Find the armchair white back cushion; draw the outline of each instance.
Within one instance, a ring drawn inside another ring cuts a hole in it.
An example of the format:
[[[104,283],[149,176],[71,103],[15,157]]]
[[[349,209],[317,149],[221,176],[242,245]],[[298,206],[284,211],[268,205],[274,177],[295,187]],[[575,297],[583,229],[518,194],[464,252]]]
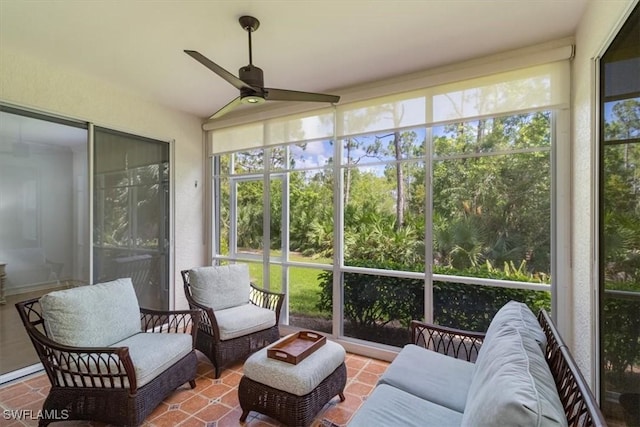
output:
[[[50,338],[59,343],[71,346],[82,347],[97,347],[108,346],[125,339],[141,331],[141,322],[140,311],[137,298],[130,277],[108,282],[52,292],[41,297],[40,302],[42,309],[45,327]]]
[[[197,302],[207,307],[211,307],[214,311],[242,305],[249,303],[250,285],[250,278],[248,265],[244,264],[234,264],[223,266],[208,266],[191,269],[189,273],[189,280],[193,299]]]

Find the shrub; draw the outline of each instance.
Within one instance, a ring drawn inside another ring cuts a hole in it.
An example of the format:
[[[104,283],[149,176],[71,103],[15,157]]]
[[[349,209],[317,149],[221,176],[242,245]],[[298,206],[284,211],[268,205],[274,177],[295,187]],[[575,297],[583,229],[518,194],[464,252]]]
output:
[[[368,331],[367,333],[390,326],[407,328],[411,319],[422,319],[424,311],[424,280],[355,273],[344,273],[343,285],[344,315],[345,319],[356,331]],[[550,310],[550,292],[493,287],[444,282],[434,282],[434,323],[468,330],[485,331],[490,321],[499,308],[511,299],[525,303],[536,313],[542,308]],[[457,271],[450,268],[438,268],[438,273],[509,280],[517,280],[540,281],[531,276],[523,277],[522,270],[517,272],[510,268],[503,270],[492,268],[489,264]],[[321,290],[319,306],[321,310],[331,309],[333,286],[333,272],[326,271],[319,276]],[[352,259],[348,265],[362,267],[372,267],[390,270],[406,270],[408,266],[390,262],[383,264],[359,260],[355,263]]]

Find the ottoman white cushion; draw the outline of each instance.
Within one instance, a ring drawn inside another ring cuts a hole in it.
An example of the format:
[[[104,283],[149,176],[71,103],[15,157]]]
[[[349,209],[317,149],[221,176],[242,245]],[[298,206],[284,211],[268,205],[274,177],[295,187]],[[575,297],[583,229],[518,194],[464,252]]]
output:
[[[249,357],[244,364],[244,375],[253,381],[299,396],[303,396],[311,392],[327,377],[344,362],[346,353],[343,347],[336,343],[327,340],[325,344],[302,361],[296,365],[267,357],[267,349],[272,346],[263,348]],[[275,345],[288,337],[285,337],[271,345]]]

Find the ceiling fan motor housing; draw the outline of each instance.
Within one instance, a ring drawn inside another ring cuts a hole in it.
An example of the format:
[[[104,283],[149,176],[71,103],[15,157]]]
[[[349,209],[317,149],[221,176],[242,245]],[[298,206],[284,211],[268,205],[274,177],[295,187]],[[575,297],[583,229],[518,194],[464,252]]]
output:
[[[264,87],[263,70],[260,68],[250,64],[239,69],[239,78],[246,83],[254,87],[258,87],[260,88]]]

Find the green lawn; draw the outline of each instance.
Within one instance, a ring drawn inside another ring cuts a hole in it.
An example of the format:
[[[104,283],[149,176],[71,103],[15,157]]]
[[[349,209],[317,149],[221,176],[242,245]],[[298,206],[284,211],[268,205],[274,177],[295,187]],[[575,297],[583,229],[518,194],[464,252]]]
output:
[[[299,313],[308,316],[316,316],[329,317],[331,313],[323,312],[318,309],[317,305],[320,299],[319,275],[324,271],[310,268],[289,267],[289,303],[290,313],[295,314]],[[272,265],[270,269],[270,280],[271,290],[279,292],[281,289],[281,267]],[[262,264],[250,263],[250,274],[253,280],[259,285],[263,285],[262,274]],[[291,255],[290,260],[309,263],[326,264],[332,261],[329,259],[313,259],[299,255]]]

